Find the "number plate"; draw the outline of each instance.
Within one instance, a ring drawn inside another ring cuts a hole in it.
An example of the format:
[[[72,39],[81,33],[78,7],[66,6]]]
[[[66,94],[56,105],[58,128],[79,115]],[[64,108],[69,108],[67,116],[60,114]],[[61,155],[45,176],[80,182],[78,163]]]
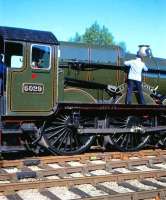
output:
[[[44,90],[44,85],[43,84],[33,83],[23,83],[22,88],[22,92],[25,93],[30,93],[39,94],[43,94]]]

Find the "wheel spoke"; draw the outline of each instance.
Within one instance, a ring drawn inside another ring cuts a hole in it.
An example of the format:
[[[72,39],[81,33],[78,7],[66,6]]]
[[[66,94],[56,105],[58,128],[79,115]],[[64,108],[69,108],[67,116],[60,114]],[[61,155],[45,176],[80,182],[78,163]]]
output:
[[[61,116],[57,118],[57,120],[62,121],[64,121],[68,119],[68,116],[66,114],[65,116]]]
[[[130,145],[130,140],[131,134],[125,134],[127,135],[126,142],[126,151]]]
[[[135,139],[134,134],[131,134],[131,146],[134,146],[135,145],[134,140]]]
[[[115,137],[115,142],[118,143],[123,139],[123,135],[121,133],[120,137],[119,134],[116,140],[116,133],[114,137]]]
[[[78,139],[78,138],[80,138],[75,136],[77,135],[73,134],[73,138],[75,141],[75,147],[79,146]]]
[[[73,149],[72,140],[72,136],[71,138],[72,132],[70,132],[69,137],[69,142],[71,151]]]
[[[52,143],[51,143],[53,147],[55,144],[56,144],[66,131],[65,129]]]
[[[45,132],[49,133],[50,132],[55,132],[57,129],[64,128],[66,127],[63,125],[55,127],[47,127],[49,128],[45,129]]]
[[[124,136],[122,141],[120,145],[121,147],[125,146],[123,145],[127,143],[126,142],[127,134],[124,135],[126,136]]]
[[[69,132],[68,131],[65,139],[64,151],[68,150],[67,149],[67,144]]]
[[[62,128],[60,129],[52,134],[53,135],[48,136],[48,139],[51,139],[57,135],[61,132],[65,130],[65,128]]]
[[[66,130],[65,133],[57,147],[59,150],[60,148],[61,147],[63,143],[66,138],[66,137],[68,134],[68,132]]]
[[[61,119],[62,122],[56,122],[58,121],[54,122],[53,120],[52,124],[55,125],[64,125],[64,123]]]

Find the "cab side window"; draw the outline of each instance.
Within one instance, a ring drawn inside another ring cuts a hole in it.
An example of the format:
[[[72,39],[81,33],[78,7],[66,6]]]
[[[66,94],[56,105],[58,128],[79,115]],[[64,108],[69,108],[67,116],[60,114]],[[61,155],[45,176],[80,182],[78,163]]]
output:
[[[44,45],[38,45],[36,44],[31,46],[31,67],[34,69],[49,69],[51,65],[50,60],[51,50],[50,46]]]
[[[23,45],[21,43],[9,42],[5,42],[5,63],[7,67],[14,68],[21,68],[23,65]]]

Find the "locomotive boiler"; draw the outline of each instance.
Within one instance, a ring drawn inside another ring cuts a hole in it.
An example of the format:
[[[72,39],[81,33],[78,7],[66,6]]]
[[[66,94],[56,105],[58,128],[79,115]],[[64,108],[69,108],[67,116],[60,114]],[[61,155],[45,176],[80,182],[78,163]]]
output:
[[[135,55],[125,53],[119,46],[100,47],[68,42],[59,42],[55,36],[50,32],[8,27],[0,27],[0,52],[3,56],[3,60],[7,68],[3,78],[3,93],[0,99],[1,117],[0,124],[1,152],[24,150],[25,148],[36,153],[46,150],[56,154],[75,154],[87,151],[96,141],[100,141],[101,147],[107,140],[107,145],[123,151],[128,151],[137,150],[148,145],[159,146],[165,147],[165,143],[166,125],[165,121],[166,115],[165,98],[166,90],[165,86],[166,78],[166,60],[159,58],[145,58],[145,62],[149,69],[147,73],[143,73],[143,89],[146,102],[146,105],[139,105],[137,99],[137,94],[135,90],[132,105],[125,105],[127,68],[123,64],[124,60],[133,58]]]

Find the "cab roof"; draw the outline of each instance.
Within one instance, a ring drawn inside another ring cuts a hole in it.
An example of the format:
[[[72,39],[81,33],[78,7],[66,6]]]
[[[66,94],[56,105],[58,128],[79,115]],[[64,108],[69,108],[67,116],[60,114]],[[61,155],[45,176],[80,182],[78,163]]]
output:
[[[54,35],[54,34],[48,31],[33,30],[29,29],[20,28],[10,27],[4,27],[0,26],[0,37],[4,39],[5,40],[22,41],[37,43],[44,43],[48,44],[59,45],[59,43],[57,39]]]

